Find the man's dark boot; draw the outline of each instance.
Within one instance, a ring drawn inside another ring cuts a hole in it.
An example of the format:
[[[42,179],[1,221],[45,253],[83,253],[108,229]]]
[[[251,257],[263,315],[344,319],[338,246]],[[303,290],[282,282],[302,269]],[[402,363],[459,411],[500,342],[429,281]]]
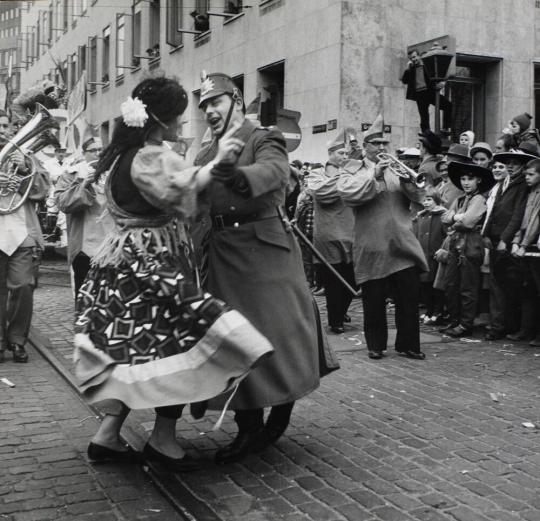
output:
[[[17,344],[11,344],[11,349],[13,353],[13,358],[14,362],[19,363],[24,363],[28,362],[28,355],[25,350],[24,346]]]
[[[272,408],[268,417],[266,423],[252,449],[253,452],[261,452],[273,444],[283,435],[289,424],[291,415],[295,402],[289,402]]]
[[[215,454],[214,460],[218,464],[225,464],[237,462],[248,454],[252,452],[253,447],[259,436],[263,428],[263,409],[252,409],[248,410],[236,411],[235,416],[235,420],[239,429],[238,433],[234,440],[228,445],[218,450]]]
[[[5,349],[6,348],[2,347],[0,349],[0,363],[3,363],[5,360]]]

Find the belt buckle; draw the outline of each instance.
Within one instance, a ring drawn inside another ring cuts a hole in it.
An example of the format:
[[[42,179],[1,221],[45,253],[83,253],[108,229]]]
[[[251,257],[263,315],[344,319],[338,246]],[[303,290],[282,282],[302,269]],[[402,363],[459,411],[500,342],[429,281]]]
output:
[[[223,215],[219,214],[221,215],[218,215],[214,216],[213,220],[214,222],[214,227],[217,231],[221,231],[224,230],[225,226]]]

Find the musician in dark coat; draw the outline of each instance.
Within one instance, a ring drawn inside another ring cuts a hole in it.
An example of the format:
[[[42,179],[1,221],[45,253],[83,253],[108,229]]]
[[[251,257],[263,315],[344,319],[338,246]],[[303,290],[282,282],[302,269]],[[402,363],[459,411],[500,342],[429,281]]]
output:
[[[212,180],[206,194],[210,210],[211,228],[208,245],[208,290],[244,314],[271,342],[275,350],[274,354],[259,365],[241,384],[231,403],[239,431],[234,441],[216,452],[216,461],[221,464],[236,461],[248,453],[262,450],[277,440],[287,427],[295,400],[307,395],[319,386],[316,315],[304,273],[298,243],[279,217],[277,207],[284,204],[289,167],[284,138],[279,130],[257,127],[245,118],[242,96],[230,78],[222,74],[211,74],[202,82],[200,106],[213,133],[213,141],[200,152],[195,162],[203,166],[214,159],[219,138],[228,129],[238,126],[235,136],[245,144],[239,156],[216,164],[212,170]],[[263,419],[264,407],[272,407],[265,425]]]

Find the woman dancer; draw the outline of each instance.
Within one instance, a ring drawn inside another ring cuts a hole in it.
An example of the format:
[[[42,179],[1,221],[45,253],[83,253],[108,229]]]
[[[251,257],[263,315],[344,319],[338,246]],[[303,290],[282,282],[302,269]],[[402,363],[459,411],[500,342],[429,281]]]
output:
[[[271,345],[243,317],[200,289],[184,223],[195,212],[197,193],[210,181],[210,170],[214,164],[241,150],[242,143],[233,137],[234,128],[220,140],[218,154],[213,164],[202,168],[188,167],[181,157],[164,147],[163,141],[177,141],[178,118],[187,108],[187,94],[177,81],[163,77],[144,80],[121,107],[123,118],[115,129],[111,144],[103,151],[96,169],[96,179],[107,172],[106,191],[109,211],[116,225],[94,258],[92,268],[79,293],[76,309],[76,372],[83,392],[90,402],[99,404],[105,416],[88,449],[90,460],[140,461],[140,455],[124,446],[118,435],[130,408],[157,407],[155,427],[143,451],[145,458],[159,461],[175,471],[191,470],[196,466],[177,442],[175,428],[184,404],[208,399],[230,388],[230,381],[244,376],[259,358],[271,352]]]

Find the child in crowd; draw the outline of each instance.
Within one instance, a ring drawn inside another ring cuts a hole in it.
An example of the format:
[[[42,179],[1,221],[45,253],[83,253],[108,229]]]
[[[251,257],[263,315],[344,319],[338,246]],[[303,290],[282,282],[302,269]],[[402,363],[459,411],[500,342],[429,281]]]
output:
[[[473,146],[475,135],[471,130],[467,130],[467,131],[462,132],[459,137],[459,144],[466,146],[470,148]]]
[[[482,194],[488,191],[494,184],[493,176],[490,170],[477,165],[450,161],[448,168],[451,182],[463,190],[464,194],[456,199],[442,217],[442,222],[449,226],[448,255],[446,270],[445,288],[448,309],[450,317],[450,325],[442,330],[450,336],[459,337],[472,334],[473,322],[476,314],[480,277],[480,267],[483,260],[484,250],[480,229],[486,210],[486,202]]]
[[[537,129],[533,128],[533,129],[530,128],[532,121],[532,116],[525,112],[514,117],[510,120],[507,127],[503,129],[503,133],[511,135],[513,139],[512,147],[515,148],[526,142],[530,142],[537,146],[540,144],[540,137]]]
[[[540,217],[540,158],[528,162],[525,169],[525,181],[529,189],[523,217],[519,230],[514,237],[511,251],[513,256],[524,259],[525,275],[529,283],[526,287],[530,290],[525,292],[523,301],[522,318],[522,329],[514,335],[510,335],[509,338],[517,340],[529,339],[538,328],[539,320],[540,301],[539,297],[540,289],[540,257],[531,256],[525,257],[526,253],[539,253]],[[536,347],[540,347],[540,333],[529,344]]]
[[[479,142],[474,144],[470,150],[470,155],[474,164],[476,164],[485,168],[489,168],[493,155],[493,153],[489,144],[484,142]]]
[[[426,306],[425,314],[420,317],[425,324],[436,324],[440,323],[444,305],[444,293],[439,289],[434,289],[433,284],[438,266],[434,256],[441,246],[446,234],[441,218],[446,210],[441,204],[441,198],[436,189],[430,187],[426,191],[422,204],[424,209],[419,212],[413,221],[414,232],[421,245],[428,263],[429,271],[421,275],[421,300]]]

